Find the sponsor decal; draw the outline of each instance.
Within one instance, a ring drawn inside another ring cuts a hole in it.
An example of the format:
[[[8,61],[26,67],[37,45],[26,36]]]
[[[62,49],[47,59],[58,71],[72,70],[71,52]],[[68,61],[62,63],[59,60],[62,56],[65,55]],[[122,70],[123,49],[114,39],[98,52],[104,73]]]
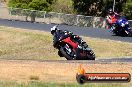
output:
[[[88,82],[88,83],[91,82],[93,83],[98,82],[130,82],[131,79],[131,75],[128,73],[86,73],[84,68],[82,68],[82,65],[79,65],[77,74],[76,75],[76,79],[78,83],[82,84]]]

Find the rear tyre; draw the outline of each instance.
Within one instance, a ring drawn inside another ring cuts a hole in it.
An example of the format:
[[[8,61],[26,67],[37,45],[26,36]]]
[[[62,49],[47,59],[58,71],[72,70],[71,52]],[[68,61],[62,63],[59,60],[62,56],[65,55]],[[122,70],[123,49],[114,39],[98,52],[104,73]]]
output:
[[[88,50],[87,55],[87,60],[95,60],[95,55],[93,51],[92,50]]]
[[[114,36],[119,36],[120,35],[118,31],[114,30],[113,33],[116,35]]]

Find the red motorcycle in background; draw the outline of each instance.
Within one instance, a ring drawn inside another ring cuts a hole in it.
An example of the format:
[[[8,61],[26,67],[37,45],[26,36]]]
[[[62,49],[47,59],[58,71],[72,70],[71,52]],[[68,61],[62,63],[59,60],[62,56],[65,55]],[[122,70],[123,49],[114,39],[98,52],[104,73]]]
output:
[[[68,31],[66,32],[69,34],[65,35],[67,33],[61,30],[57,29],[57,26],[53,26],[55,27],[51,28],[51,33],[53,36],[53,46],[60,51],[58,51],[58,55],[61,57],[64,57],[68,60],[95,60],[95,56],[94,52],[90,49],[86,43],[86,42],[83,41],[79,36],[75,35],[72,35],[74,34]]]

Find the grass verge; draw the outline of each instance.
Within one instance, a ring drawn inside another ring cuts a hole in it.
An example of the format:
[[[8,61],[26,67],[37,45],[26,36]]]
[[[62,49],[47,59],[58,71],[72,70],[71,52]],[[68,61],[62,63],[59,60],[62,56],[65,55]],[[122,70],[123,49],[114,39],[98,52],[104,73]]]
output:
[[[49,83],[46,83],[34,81],[27,82],[23,82],[9,81],[0,81],[0,87],[130,87],[132,84],[128,83],[102,83],[104,84],[96,83],[87,83],[83,85],[81,85],[77,83],[69,83],[71,84],[65,83],[51,83],[53,82]]]
[[[64,58],[60,58],[57,53],[57,50],[53,48],[52,43],[52,37],[50,33],[48,32],[41,31],[35,30],[29,30],[25,29],[13,28],[5,27],[1,26],[0,29],[0,58],[7,58],[12,59],[10,58],[17,59],[33,59],[54,60],[59,59],[57,60],[66,59]],[[90,48],[92,48],[98,58],[101,57],[103,58],[108,57],[119,57],[128,56],[132,56],[132,43],[123,42],[110,40],[100,39],[87,37],[83,37],[84,41],[86,41],[88,44]]]

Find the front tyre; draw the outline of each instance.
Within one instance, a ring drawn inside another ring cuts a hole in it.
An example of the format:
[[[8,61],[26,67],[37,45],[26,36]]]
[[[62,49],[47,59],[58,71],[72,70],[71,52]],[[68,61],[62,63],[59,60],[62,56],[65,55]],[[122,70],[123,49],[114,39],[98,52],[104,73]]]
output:
[[[71,53],[69,52],[68,51],[65,47],[66,46],[60,48],[60,50],[61,54],[68,60],[76,60],[76,58],[75,54],[71,48],[68,49],[71,50]]]
[[[129,29],[128,37],[132,37],[132,29]]]
[[[63,53],[62,55],[61,51],[58,51],[58,55],[61,57],[63,57]]]

